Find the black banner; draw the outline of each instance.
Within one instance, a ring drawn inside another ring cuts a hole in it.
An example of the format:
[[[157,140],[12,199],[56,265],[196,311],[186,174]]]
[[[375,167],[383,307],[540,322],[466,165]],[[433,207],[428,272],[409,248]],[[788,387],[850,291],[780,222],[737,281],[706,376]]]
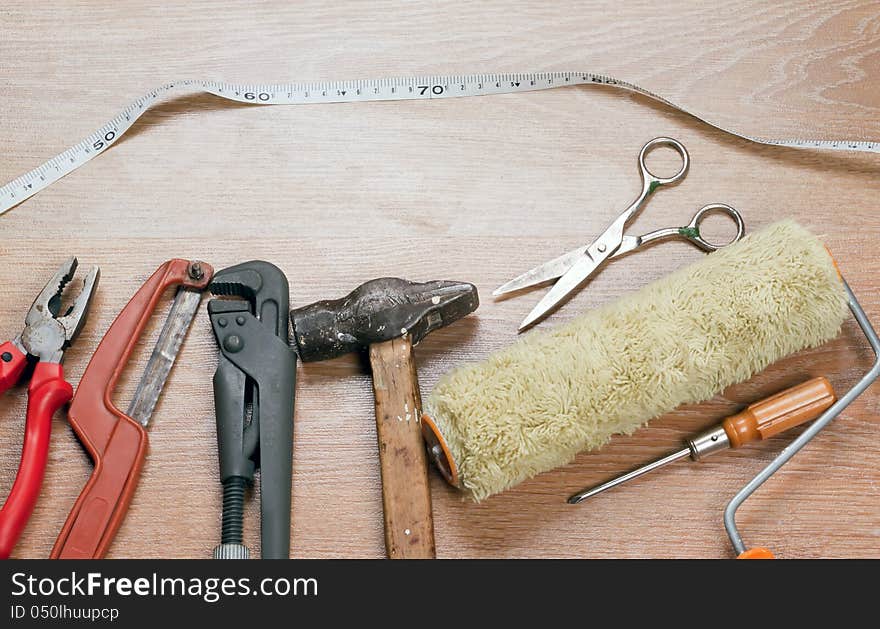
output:
[[[41,561],[0,561],[2,601],[0,627],[105,625],[131,627],[170,622],[177,627],[183,619],[198,618],[198,627],[209,621],[224,626],[253,624],[255,619],[287,619],[286,627],[298,619],[344,620],[399,619],[401,624],[417,624],[434,616],[450,626],[470,626],[477,617],[519,620],[524,611],[546,613],[549,618],[575,617],[612,604],[615,621],[643,615],[646,611],[664,616],[677,610],[685,614],[754,612],[765,605],[790,610],[808,603],[811,608],[832,603],[848,613],[855,611],[854,602],[871,600],[860,562],[650,561],[350,561],[346,560],[240,561],[181,560]],[[809,591],[822,591],[820,596],[803,598]],[[846,608],[839,607],[841,598],[847,599]]]

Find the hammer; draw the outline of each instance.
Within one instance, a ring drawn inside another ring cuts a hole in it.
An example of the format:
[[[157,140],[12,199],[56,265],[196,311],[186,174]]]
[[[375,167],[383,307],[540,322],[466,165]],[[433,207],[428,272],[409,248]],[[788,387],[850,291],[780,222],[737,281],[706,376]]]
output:
[[[382,486],[386,552],[390,559],[435,558],[435,549],[431,502],[425,447],[421,431],[421,400],[412,348],[430,332],[453,322],[474,311],[479,303],[476,287],[465,282],[441,281],[417,283],[397,278],[381,278],[366,282],[341,299],[321,301],[290,311],[294,340],[302,362],[320,361],[368,348],[372,372]]]

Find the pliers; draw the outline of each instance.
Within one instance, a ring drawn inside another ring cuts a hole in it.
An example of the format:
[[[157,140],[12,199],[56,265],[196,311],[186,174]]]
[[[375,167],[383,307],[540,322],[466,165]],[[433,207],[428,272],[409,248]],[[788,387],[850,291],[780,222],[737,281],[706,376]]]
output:
[[[41,486],[47,461],[52,415],[72,398],[73,388],[64,378],[61,363],[65,351],[81,331],[101,273],[96,266],[85,276],[82,290],[64,314],[60,316],[63,289],[74,278],[78,260],[71,256],[58,270],[39,294],[27,314],[23,331],[14,340],[0,345],[0,394],[21,380],[30,377],[25,433],[19,468],[12,488],[0,511],[0,559],[8,558],[34,508]]]

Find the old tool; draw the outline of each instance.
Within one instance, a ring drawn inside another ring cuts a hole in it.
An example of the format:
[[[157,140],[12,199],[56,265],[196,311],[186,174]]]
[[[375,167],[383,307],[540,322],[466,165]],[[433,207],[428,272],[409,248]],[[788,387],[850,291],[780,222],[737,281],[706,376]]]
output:
[[[689,224],[683,227],[662,229],[639,236],[624,235],[625,226],[634,218],[651,194],[660,187],[679,183],[685,176],[689,167],[689,156],[684,146],[673,138],[659,137],[648,142],[639,153],[638,161],[642,180],[642,190],[638,198],[617,217],[601,235],[588,245],[581,246],[524,273],[496,289],[492,295],[500,296],[544,283],[559,278],[551,289],[520,324],[519,330],[523,331],[542,320],[573,295],[576,290],[597,273],[601,266],[609,259],[629,253],[651,242],[672,237],[681,237],[707,252],[711,252],[740,240],[745,232],[743,219],[737,210],[723,203],[714,203],[703,207],[694,216]],[[736,227],[736,234],[729,242],[721,244],[710,243],[701,236],[700,227],[703,219],[710,213],[720,213],[732,219]],[[659,177],[651,173],[646,164],[646,157],[652,150],[662,146],[673,148],[682,157],[682,166],[676,174],[670,177]]]
[[[833,262],[821,241],[797,223],[784,220],[621,298],[589,312],[560,327],[530,334],[481,362],[459,367],[442,377],[425,401],[425,426],[431,429],[428,443],[448,476],[473,499],[482,500],[537,474],[568,463],[581,451],[601,448],[614,434],[628,434],[682,404],[704,401],[796,351],[821,344],[838,336],[848,313],[846,294]]]
[[[389,558],[433,558],[435,554],[433,523],[424,444],[420,424],[421,398],[411,348],[432,331],[448,325],[474,311],[479,304],[476,287],[468,283],[448,281],[417,283],[397,278],[383,278],[367,282],[342,299],[319,302],[291,311],[293,335],[300,358],[305,362],[325,360],[368,347],[372,370],[382,483],[386,550]]]
[[[283,272],[273,265],[262,261],[251,261],[219,271],[210,286],[212,293],[232,298],[211,300],[207,307],[221,355],[213,380],[221,481],[223,486],[222,537],[212,556],[216,559],[245,559],[250,557],[249,549],[243,545],[243,514],[245,489],[253,483],[255,470],[260,469],[261,517],[261,556],[265,559],[289,558],[290,548],[291,494],[296,353],[289,345],[289,284]]]
[[[76,501],[52,549],[51,558],[83,559],[104,557],[124,518],[138,483],[148,444],[146,428],[191,322],[199,306],[201,294],[211,279],[214,270],[207,264],[174,258],[160,266],[121,311],[103,338],[82,377],[68,415],[72,427],[95,464],[94,471]],[[167,318],[126,413],[119,410],[112,401],[117,383],[157,304],[166,289],[176,285],[178,289]]]
[[[0,511],[0,558],[8,558],[33,512],[41,487],[47,461],[53,414],[71,399],[74,390],[64,377],[62,363],[64,354],[82,330],[100,275],[99,269],[95,267],[85,275],[82,288],[69,307],[61,315],[63,291],[74,278],[78,263],[76,257],[70,257],[59,268],[35,299],[26,316],[24,329],[14,340],[0,345],[0,393],[4,392],[24,378],[29,378],[27,410],[24,439],[20,463],[12,488]]]
[[[725,419],[720,425],[687,440],[685,448],[626,474],[592,488],[574,494],[567,500],[571,504],[577,504],[591,497],[671,463],[688,457],[695,461],[700,461],[713,454],[732,448],[738,448],[748,443],[767,439],[786,430],[815,419],[833,404],[836,399],[831,383],[825,377],[817,377],[748,406],[742,411]]]

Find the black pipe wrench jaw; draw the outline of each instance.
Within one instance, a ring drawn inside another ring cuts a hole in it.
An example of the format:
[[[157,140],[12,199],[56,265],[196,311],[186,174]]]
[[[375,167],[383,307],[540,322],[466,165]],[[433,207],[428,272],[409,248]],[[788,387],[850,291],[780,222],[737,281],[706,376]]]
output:
[[[213,383],[214,388],[221,480],[224,485],[224,539],[222,545],[241,545],[241,508],[235,496],[227,509],[227,485],[236,485],[238,479],[252,484],[255,470],[260,468],[262,558],[289,558],[294,404],[297,353],[288,345],[289,284],[282,271],[267,262],[251,261],[217,272],[209,288],[213,294],[230,297],[210,300],[207,306],[213,331],[221,353]]]

